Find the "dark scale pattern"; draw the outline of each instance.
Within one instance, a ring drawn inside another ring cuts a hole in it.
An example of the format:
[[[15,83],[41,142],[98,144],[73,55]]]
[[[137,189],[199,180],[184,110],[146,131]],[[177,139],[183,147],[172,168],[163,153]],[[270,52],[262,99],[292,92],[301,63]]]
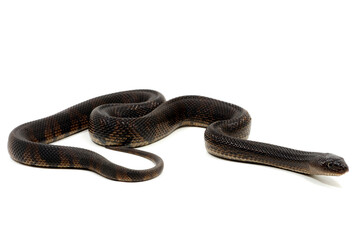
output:
[[[300,151],[264,143],[256,142],[247,140],[250,130],[251,118],[247,111],[238,106],[202,96],[186,96],[175,98],[166,102],[162,94],[151,90],[135,90],[106,95],[88,100],[49,117],[24,124],[14,129],[10,134],[8,144],[9,153],[14,160],[27,165],[43,167],[88,169],[110,179],[124,181],[142,181],[151,179],[162,173],[163,165],[162,159],[151,153],[141,151],[133,148],[146,145],[164,138],[179,127],[188,126],[206,127],[205,136],[206,147],[209,153],[219,157],[237,161],[258,163],[307,174],[340,175],[348,171],[348,167],[342,158],[332,154]],[[147,158],[155,164],[153,168],[142,170],[133,170],[114,164],[95,152],[84,149],[52,145],[48,144],[88,128],[93,141],[108,148],[133,154]]]

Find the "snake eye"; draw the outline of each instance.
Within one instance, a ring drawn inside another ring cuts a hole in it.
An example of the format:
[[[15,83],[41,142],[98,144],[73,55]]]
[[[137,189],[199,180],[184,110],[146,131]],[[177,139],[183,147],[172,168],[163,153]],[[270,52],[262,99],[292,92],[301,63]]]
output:
[[[342,166],[340,164],[333,162],[328,162],[327,165],[328,168],[335,171],[342,169]]]
[[[330,163],[327,163],[328,168],[333,169],[334,168],[334,164],[332,162],[328,162]]]

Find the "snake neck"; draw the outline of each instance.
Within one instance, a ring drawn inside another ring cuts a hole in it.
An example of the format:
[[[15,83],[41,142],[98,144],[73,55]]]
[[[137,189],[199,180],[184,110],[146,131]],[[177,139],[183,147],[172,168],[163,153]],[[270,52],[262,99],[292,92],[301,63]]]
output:
[[[315,173],[311,168],[312,162],[316,162],[320,153],[303,151],[255,141],[246,140],[246,138],[240,139],[237,137],[226,135],[221,130],[217,130],[213,128],[208,128],[205,134],[206,147],[209,153],[215,156],[236,161],[261,164],[267,165],[305,174],[311,174]]]

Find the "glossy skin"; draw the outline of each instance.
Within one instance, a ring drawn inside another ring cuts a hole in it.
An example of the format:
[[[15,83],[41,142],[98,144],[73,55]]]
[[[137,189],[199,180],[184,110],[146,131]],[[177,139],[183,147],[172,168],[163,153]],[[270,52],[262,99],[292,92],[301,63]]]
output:
[[[205,136],[206,147],[209,153],[219,157],[237,161],[257,163],[276,167],[305,174],[340,175],[348,171],[348,167],[343,159],[335,155],[326,153],[306,152],[258,142],[247,140],[250,130],[251,118],[247,111],[238,106],[213,99],[199,96],[186,96],[175,98],[166,102],[162,94],[151,90],[135,90],[106,95],[86,101],[49,117],[24,124],[16,128],[10,133],[8,147],[10,155],[14,160],[27,165],[43,167],[88,169],[110,179],[122,181],[142,181],[151,179],[159,175],[163,169],[163,161],[156,155],[138,150],[133,148],[153,143],[168,135],[179,127],[188,126],[206,127]],[[93,141],[108,148],[141,156],[153,161],[155,167],[144,170],[133,170],[114,164],[95,152],[84,149],[52,145],[48,144],[88,128]]]

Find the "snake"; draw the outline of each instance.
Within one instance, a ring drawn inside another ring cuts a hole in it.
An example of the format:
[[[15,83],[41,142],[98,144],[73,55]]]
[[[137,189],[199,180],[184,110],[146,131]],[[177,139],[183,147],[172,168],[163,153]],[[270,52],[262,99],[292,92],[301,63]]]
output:
[[[261,142],[248,140],[251,126],[251,118],[248,111],[236,105],[207,97],[195,95],[177,97],[167,101],[161,93],[153,90],[139,89],[108,94],[85,101],[50,116],[23,124],[12,130],[8,139],[8,150],[11,158],[17,162],[32,166],[50,168],[72,168],[89,170],[109,179],[127,182],[135,182],[149,180],[160,175],[164,167],[164,162],[160,157],[152,153],[143,151],[136,148],[153,143],[167,136],[180,127],[191,126],[206,128],[204,133],[205,145],[208,153],[222,159],[248,163],[261,164],[307,175],[323,175],[338,176],[346,173],[349,169],[343,158],[331,153],[308,152]],[[52,143],[87,129],[93,142],[106,148],[136,155],[150,160],[154,164],[149,169],[132,169],[118,165],[93,151],[76,147],[56,145]]]

